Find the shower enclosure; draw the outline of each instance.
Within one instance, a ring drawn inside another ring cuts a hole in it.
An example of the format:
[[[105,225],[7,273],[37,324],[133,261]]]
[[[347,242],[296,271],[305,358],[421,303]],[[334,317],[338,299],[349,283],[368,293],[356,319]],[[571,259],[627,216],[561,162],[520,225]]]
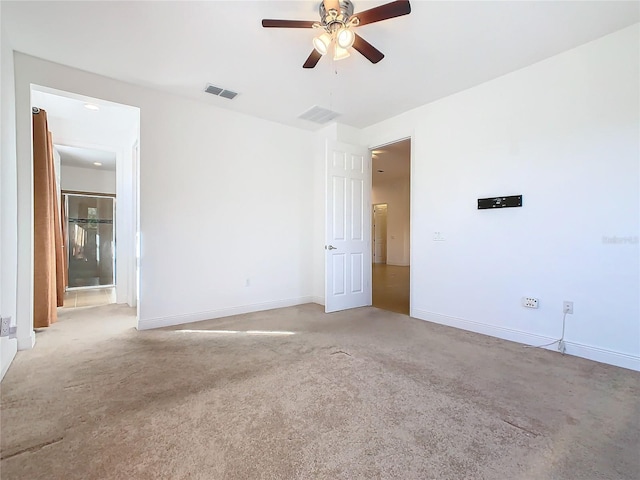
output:
[[[68,270],[68,289],[113,286],[115,282],[115,239],[114,234],[115,198],[108,196],[99,196],[83,194],[64,193],[67,232]]]

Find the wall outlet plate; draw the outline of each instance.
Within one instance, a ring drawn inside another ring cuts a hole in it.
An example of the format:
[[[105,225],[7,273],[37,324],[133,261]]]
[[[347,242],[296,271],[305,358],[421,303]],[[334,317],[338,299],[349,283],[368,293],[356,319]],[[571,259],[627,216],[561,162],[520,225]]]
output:
[[[539,301],[537,298],[529,297],[522,297],[522,305],[523,307],[537,309],[539,306]]]
[[[445,238],[443,233],[439,231],[434,231],[433,234],[433,241],[445,241]]]
[[[0,323],[0,337],[6,337],[10,335],[10,331],[11,317],[2,317]]]
[[[571,301],[564,301],[563,304],[563,313],[569,314],[573,314],[573,302]]]

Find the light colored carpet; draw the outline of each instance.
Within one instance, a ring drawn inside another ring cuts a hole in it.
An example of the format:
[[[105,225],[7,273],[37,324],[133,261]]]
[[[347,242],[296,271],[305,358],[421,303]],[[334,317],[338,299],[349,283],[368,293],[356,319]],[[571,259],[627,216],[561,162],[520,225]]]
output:
[[[130,309],[114,305],[62,311],[59,323],[37,334],[37,348],[19,354],[1,385],[1,479],[19,479],[511,479],[640,479],[640,374],[634,372],[432,324],[368,307],[326,316],[319,305],[307,305],[137,333]],[[296,332],[292,335],[243,333],[250,330]],[[206,330],[231,330],[239,333],[213,333]]]

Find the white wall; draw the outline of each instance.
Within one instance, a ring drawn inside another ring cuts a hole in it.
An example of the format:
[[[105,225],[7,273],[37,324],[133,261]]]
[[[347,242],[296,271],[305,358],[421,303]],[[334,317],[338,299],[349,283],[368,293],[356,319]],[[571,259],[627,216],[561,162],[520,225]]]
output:
[[[140,164],[140,220],[141,236],[139,328],[179,323],[311,301],[312,269],[310,264],[312,237],[314,135],[310,133],[88,73],[16,53],[16,87],[18,112],[18,144],[19,180],[23,199],[30,207],[30,173],[26,166],[30,160],[29,83],[140,107],[141,111]],[[27,236],[30,230],[27,215],[20,215],[22,231]],[[28,273],[32,265],[23,258],[19,269]]]
[[[0,316],[5,317],[11,316],[16,322],[17,261],[17,193],[16,148],[15,101],[13,52],[11,48],[4,29],[1,30],[0,46],[0,92],[0,139],[1,143],[0,156]],[[0,339],[0,379],[2,379],[15,355],[17,348],[17,340],[4,337]]]
[[[372,204],[379,204],[384,203],[388,204],[387,215],[387,265],[410,266],[410,178],[387,181],[375,181],[372,190]]]
[[[635,25],[521,70],[370,127],[363,134],[369,146],[412,135],[412,316],[531,344],[542,344],[560,337],[563,300],[573,300],[576,313],[567,317],[566,337],[568,353],[640,370],[639,227],[639,84],[639,25]],[[477,211],[476,198],[523,193],[523,208]],[[520,307],[521,296],[539,297],[540,309],[532,310]],[[443,232],[446,242],[433,242],[433,231]],[[618,243],[605,243],[608,237],[624,238]]]
[[[80,191],[84,192],[95,193],[116,194],[116,172],[111,170],[102,170],[65,165],[61,165],[61,186],[62,190]]]
[[[574,300],[576,313],[567,320],[568,353],[639,369],[639,257],[637,240],[639,211],[638,158],[638,30],[635,26],[490,82],[378,124],[362,132],[362,144],[373,146],[412,136],[412,315],[530,344],[556,339],[561,329],[561,300]],[[315,298],[325,297],[322,289],[324,221],[322,136],[307,133],[17,54],[16,59],[18,116],[20,309],[28,306],[30,263],[30,145],[29,82],[141,107],[141,226],[142,230],[141,327],[191,320],[308,300],[312,287]],[[476,211],[477,197],[523,193],[524,208],[495,211]],[[541,298],[541,309],[529,311],[519,306],[523,294]],[[432,242],[434,230],[445,232],[446,242]],[[625,238],[624,243],[603,243],[603,237]],[[358,142],[358,132],[348,131],[349,141]]]

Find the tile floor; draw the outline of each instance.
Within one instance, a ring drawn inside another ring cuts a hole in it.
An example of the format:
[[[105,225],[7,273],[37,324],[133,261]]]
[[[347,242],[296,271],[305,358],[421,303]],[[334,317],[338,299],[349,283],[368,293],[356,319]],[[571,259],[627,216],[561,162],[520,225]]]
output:
[[[62,308],[71,308],[93,306],[97,306],[111,304],[116,302],[115,291],[115,287],[109,287],[105,288],[96,288],[77,290],[72,290],[65,292],[64,305]]]
[[[373,283],[372,287],[373,301],[373,306],[381,309],[409,315],[409,299],[410,295],[409,280],[410,267],[406,266],[395,266],[383,264],[373,264],[372,273]]]

